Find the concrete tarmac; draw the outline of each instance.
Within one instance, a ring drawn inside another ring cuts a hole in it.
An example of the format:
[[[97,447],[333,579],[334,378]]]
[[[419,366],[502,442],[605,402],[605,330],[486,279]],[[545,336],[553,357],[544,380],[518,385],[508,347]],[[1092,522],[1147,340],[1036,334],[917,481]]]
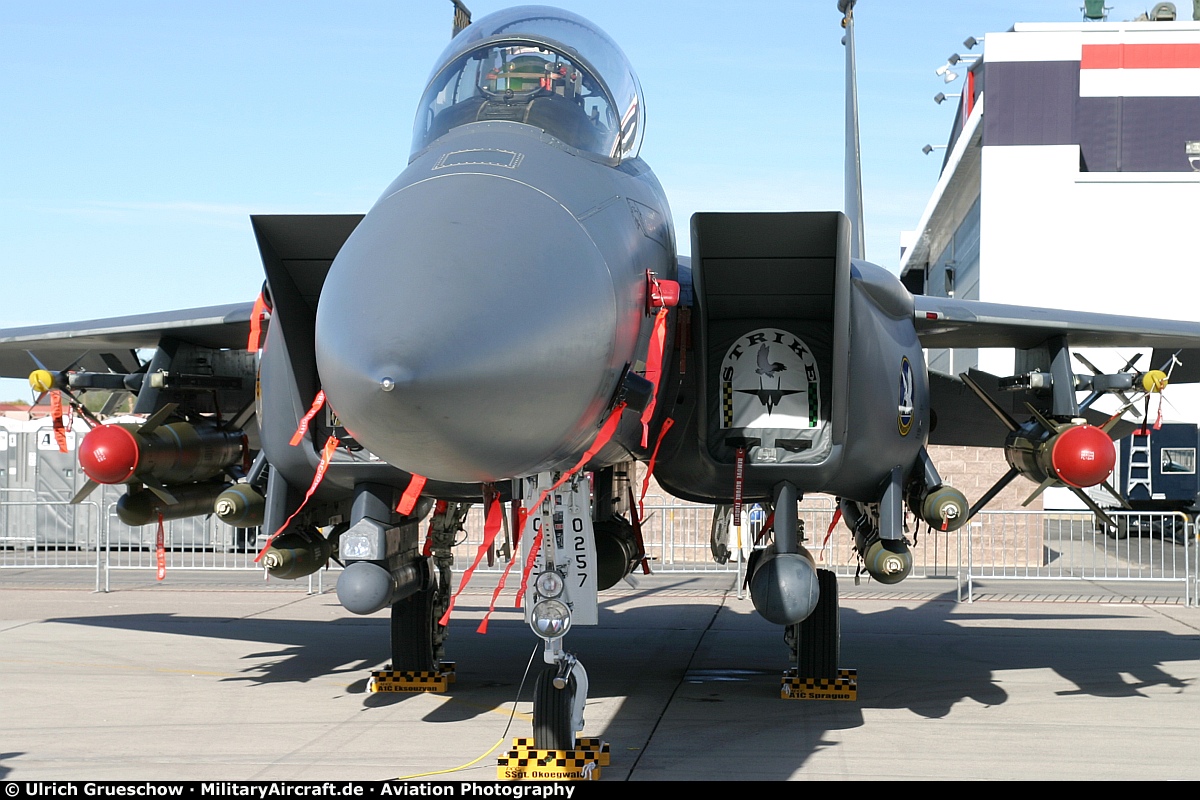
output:
[[[1023,599],[955,603],[954,584],[914,579],[896,588],[843,582],[842,664],[859,670],[858,702],[780,700],[780,673],[788,664],[779,629],[758,618],[748,599],[737,600],[731,575],[664,575],[602,595],[601,627],[572,630],[566,642],[588,668],[591,685],[585,734],[610,741],[613,763],[602,771],[602,780],[1012,779],[1200,779],[1195,750],[1200,737],[1200,611],[1171,600],[1111,597],[1111,602],[1057,602],[1055,594],[1002,594]],[[518,736],[528,735],[532,677],[526,683],[511,730],[505,733],[522,674],[538,642],[512,608],[510,587],[485,636],[475,633],[496,579],[484,575],[459,599],[448,644],[459,678],[447,695],[367,694],[368,672],[387,663],[387,615],[360,618],[343,611],[333,594],[306,595],[303,581],[263,583],[257,575],[170,573],[162,585],[143,573],[122,573],[109,594],[93,594],[86,571],[0,573],[0,779],[372,780],[451,770]],[[495,752],[463,770],[430,776],[435,779],[495,779]]]

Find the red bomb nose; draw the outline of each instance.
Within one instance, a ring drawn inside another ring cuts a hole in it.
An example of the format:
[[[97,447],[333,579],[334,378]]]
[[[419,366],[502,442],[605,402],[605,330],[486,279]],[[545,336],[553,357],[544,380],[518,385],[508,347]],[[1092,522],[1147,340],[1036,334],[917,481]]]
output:
[[[1070,428],[1059,434],[1052,446],[1051,460],[1056,476],[1065,483],[1076,488],[1085,488],[1097,485],[1105,481],[1115,465],[1115,448],[1109,436],[1099,428],[1085,424]]]
[[[138,444],[134,434],[127,429],[118,425],[104,425],[90,431],[84,438],[79,450],[79,465],[90,479],[101,484],[117,484],[125,482],[133,476],[138,465],[140,456]]]

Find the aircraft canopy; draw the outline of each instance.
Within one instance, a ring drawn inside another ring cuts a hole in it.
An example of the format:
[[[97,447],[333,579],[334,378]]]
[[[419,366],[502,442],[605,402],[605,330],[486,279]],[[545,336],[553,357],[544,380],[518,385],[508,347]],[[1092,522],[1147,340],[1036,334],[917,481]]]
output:
[[[617,160],[637,156],[643,132],[644,110],[639,83],[622,51],[605,33],[578,15],[549,7],[523,6],[485,16],[456,36],[438,61],[417,111],[411,154],[415,155],[452,128],[473,122],[503,120],[535,125],[570,146]]]

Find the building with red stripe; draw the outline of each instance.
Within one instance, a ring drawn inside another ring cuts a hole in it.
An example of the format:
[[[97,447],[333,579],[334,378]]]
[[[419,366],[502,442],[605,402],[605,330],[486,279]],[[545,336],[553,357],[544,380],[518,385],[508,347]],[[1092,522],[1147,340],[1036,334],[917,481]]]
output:
[[[937,185],[916,227],[902,241],[901,275],[910,290],[924,294],[1119,314],[1195,320],[1200,306],[1200,172],[1194,170],[1186,152],[1187,142],[1200,142],[1200,21],[1107,23],[1017,24],[1010,31],[986,34],[983,58],[970,65]],[[997,375],[1012,375],[1018,368],[1013,350],[930,351],[930,368],[956,374],[974,366]],[[1200,423],[1200,393],[1193,384],[1169,389],[1165,418]],[[1102,370],[1117,371],[1130,353],[1084,352]],[[1150,368],[1148,353],[1137,366]],[[1048,508],[1058,499],[1048,492]]]

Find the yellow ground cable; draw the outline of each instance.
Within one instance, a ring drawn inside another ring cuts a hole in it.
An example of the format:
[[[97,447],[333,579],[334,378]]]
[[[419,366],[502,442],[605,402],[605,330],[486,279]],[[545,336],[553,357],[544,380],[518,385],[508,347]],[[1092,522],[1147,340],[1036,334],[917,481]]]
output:
[[[507,737],[507,728],[505,734],[487,751],[478,757],[471,761],[459,766],[447,769],[427,772],[393,778],[389,780],[403,781],[431,776],[451,773],[466,769],[474,765],[485,758],[493,752],[504,742]]]
[[[505,729],[500,738],[490,749],[471,761],[456,767],[447,769],[396,777],[388,780],[402,781],[456,772],[469,768],[493,753],[506,739],[513,720],[515,716],[518,702],[535,656],[536,656],[538,647],[535,645],[519,685],[517,695],[514,700],[511,714]]]

